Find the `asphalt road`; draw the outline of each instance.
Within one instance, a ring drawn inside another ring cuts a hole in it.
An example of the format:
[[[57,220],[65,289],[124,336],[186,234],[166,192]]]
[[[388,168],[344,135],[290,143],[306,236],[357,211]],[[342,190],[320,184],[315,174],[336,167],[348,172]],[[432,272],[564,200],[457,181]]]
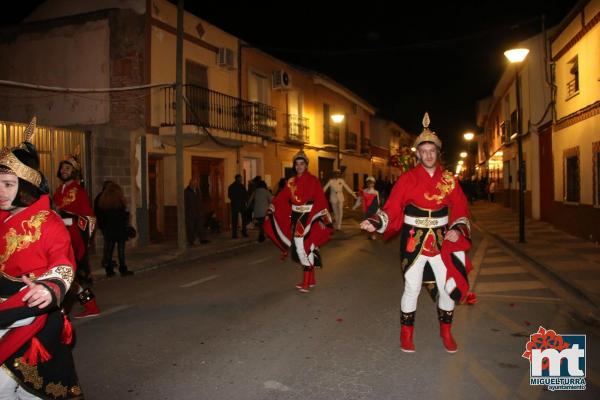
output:
[[[77,340],[74,356],[86,399],[261,399],[493,399],[600,398],[600,352],[595,346],[600,336],[598,330],[583,323],[547,280],[541,280],[525,265],[492,240],[475,230],[472,258],[478,267],[472,276],[480,302],[473,306],[459,306],[455,314],[454,335],[460,348],[457,354],[446,354],[439,339],[435,305],[423,289],[416,318],[414,355],[399,350],[399,307],[403,284],[399,263],[398,242],[368,241],[350,220],[323,250],[324,269],[317,272],[317,287],[305,295],[293,288],[301,277],[301,269],[288,260],[280,262],[278,250],[267,241],[234,254],[142,273],[130,278],[116,278],[96,284],[96,296],[104,312],[100,317],[75,321]],[[586,334],[588,346],[586,356],[587,390],[580,392],[550,392],[541,386],[529,386],[529,361],[521,356],[530,337],[540,326],[566,334]]]

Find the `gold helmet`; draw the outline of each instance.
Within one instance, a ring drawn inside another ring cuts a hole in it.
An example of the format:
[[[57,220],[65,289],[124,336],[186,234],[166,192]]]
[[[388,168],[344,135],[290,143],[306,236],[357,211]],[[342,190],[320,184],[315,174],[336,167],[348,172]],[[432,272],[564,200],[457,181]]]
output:
[[[415,141],[414,146],[416,149],[421,143],[429,142],[435,144],[440,150],[443,144],[435,132],[431,131],[429,128],[430,123],[430,119],[428,113],[426,112],[423,119],[422,123],[424,128],[422,132]]]
[[[43,180],[43,176],[39,169],[39,157],[35,148],[31,143],[31,139],[35,133],[36,127],[36,117],[33,118],[24,132],[25,138],[21,145],[12,149],[7,147],[1,150],[0,155],[0,169],[8,173],[14,174],[19,178],[33,185],[39,189]]]
[[[293,162],[295,165],[296,160],[300,159],[304,160],[307,165],[309,164],[309,160],[307,156],[303,151],[304,150],[301,150],[295,154],[293,158]]]

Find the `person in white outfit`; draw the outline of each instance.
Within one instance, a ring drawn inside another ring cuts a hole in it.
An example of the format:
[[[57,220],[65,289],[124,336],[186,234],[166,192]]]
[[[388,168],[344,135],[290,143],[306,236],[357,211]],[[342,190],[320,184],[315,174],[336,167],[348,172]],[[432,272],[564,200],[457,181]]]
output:
[[[330,189],[330,202],[332,206],[335,220],[334,227],[337,230],[341,230],[343,216],[344,196],[344,189],[356,199],[357,197],[341,176],[340,170],[334,170],[334,177],[330,179],[323,189],[324,192]]]

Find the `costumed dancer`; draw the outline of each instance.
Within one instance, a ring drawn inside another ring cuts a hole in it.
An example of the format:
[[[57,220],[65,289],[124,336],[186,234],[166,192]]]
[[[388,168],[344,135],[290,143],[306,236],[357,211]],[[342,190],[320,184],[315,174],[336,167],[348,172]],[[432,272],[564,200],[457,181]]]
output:
[[[341,176],[341,171],[337,169],[333,171],[334,177],[330,179],[323,189],[323,193],[330,189],[330,201],[334,215],[334,228],[337,230],[341,230],[343,217],[343,208],[345,199],[343,191],[345,190],[357,200],[357,197]]]
[[[425,285],[434,299],[438,298],[438,316],[441,336],[445,350],[452,353],[457,351],[457,345],[451,334],[451,327],[455,304],[462,302],[467,298],[469,286],[467,278],[471,265],[467,252],[471,247],[467,200],[453,174],[440,166],[440,155],[442,143],[436,134],[429,129],[429,117],[426,112],[423,122],[424,130],[417,138],[414,146],[417,150],[418,165],[400,177],[383,209],[361,223],[361,228],[371,232],[376,230],[387,238],[401,232],[401,264],[404,272],[405,286],[401,301],[401,351],[414,352],[413,334],[417,301],[422,285]]]
[[[70,347],[73,337],[71,324],[61,310],[61,304],[74,278],[76,265],[69,235],[61,219],[50,207],[48,181],[41,172],[39,157],[35,148],[31,143],[31,138],[35,131],[35,117],[25,132],[25,140],[20,147],[10,149],[4,148],[0,154],[0,347],[0,399],[83,399],[82,393],[76,373]]]
[[[301,293],[309,292],[309,287],[316,286],[315,273],[315,268],[321,268],[322,264],[319,247],[327,243],[332,233],[331,217],[328,210],[328,205],[318,178],[308,172],[309,159],[301,149],[293,158],[293,164],[297,175],[289,179],[283,189],[273,199],[264,222],[264,233],[282,250],[282,260],[290,251],[293,260],[301,264],[303,268],[303,280],[295,286]]]
[[[379,194],[379,192],[374,188],[376,180],[373,176],[369,176],[366,180],[367,188],[359,191],[359,195],[353,207],[353,211],[361,205],[362,205],[363,213],[363,219],[367,219],[376,213],[379,208],[381,204]],[[375,235],[374,233],[368,236],[368,240],[375,240]]]
[[[74,318],[80,318],[96,316],[100,314],[100,310],[96,302],[95,296],[91,289],[92,279],[89,261],[89,242],[96,225],[96,218],[91,206],[89,198],[85,190],[80,184],[81,174],[81,166],[78,160],[79,147],[72,155],[68,155],[60,162],[57,174],[62,183],[54,192],[53,200],[69,232],[77,264],[76,282],[73,286],[80,304],[84,306],[84,311],[74,315]]]

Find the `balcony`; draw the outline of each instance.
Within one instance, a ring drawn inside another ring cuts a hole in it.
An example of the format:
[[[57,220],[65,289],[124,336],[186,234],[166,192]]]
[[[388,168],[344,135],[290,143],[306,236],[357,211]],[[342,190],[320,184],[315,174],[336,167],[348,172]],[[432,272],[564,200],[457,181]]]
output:
[[[371,150],[371,145],[370,138],[363,137],[362,139],[361,137],[361,154],[370,154]]]
[[[308,118],[301,117],[295,114],[284,114],[286,123],[287,131],[287,139],[294,142],[309,143],[309,122]]]
[[[327,145],[332,146],[338,146],[339,144],[339,127],[336,126],[326,125],[325,124],[324,129],[323,143],[326,147]]]
[[[345,149],[348,151],[357,151],[357,144],[358,146],[357,139],[358,134],[350,132],[346,132],[346,138]]]
[[[246,101],[202,87],[193,85],[183,85],[184,95],[187,99],[183,114],[183,123],[187,125],[196,125],[226,131],[258,136],[274,136],[276,127],[276,109],[263,103]],[[161,88],[162,93],[164,114],[161,123],[161,127],[175,126],[175,87]]]

